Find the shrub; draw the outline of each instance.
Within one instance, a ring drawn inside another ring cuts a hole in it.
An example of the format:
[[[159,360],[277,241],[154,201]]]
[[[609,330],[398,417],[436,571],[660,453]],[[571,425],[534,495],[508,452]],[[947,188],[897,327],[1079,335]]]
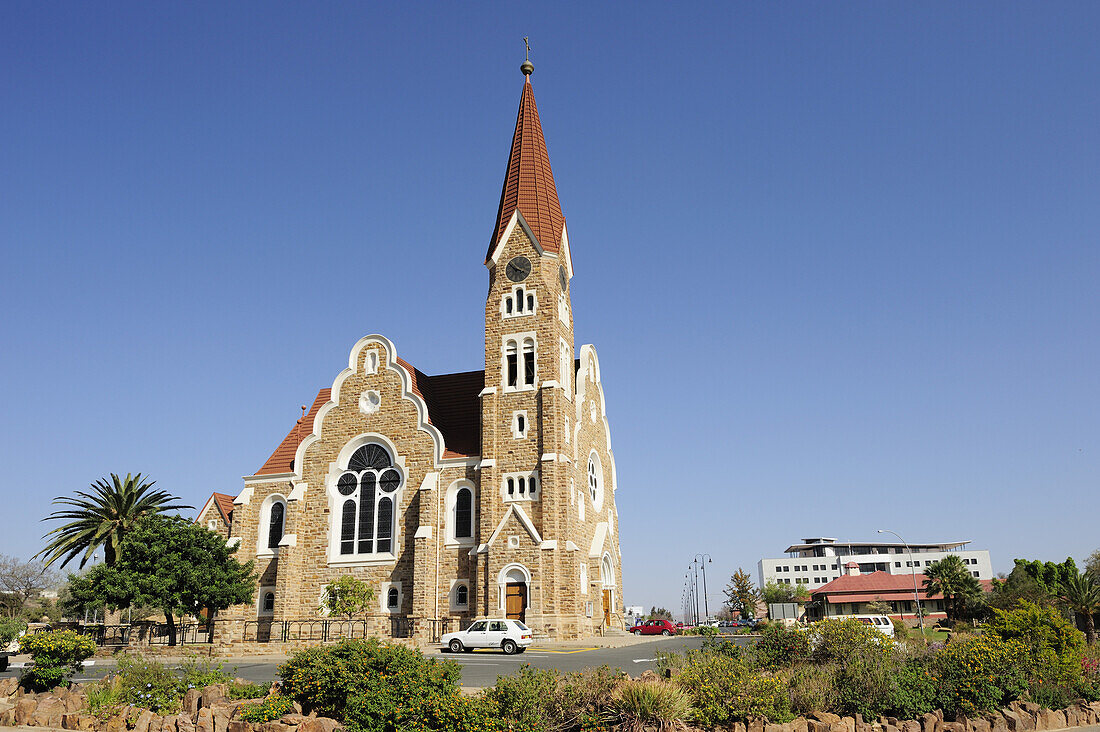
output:
[[[623,732],[641,732],[650,726],[657,726],[660,732],[669,732],[678,728],[688,719],[692,711],[691,697],[676,685],[668,683],[633,681],[624,683],[616,690],[611,701],[611,719],[619,724]]]
[[[553,717],[559,729],[572,730],[579,728],[585,730],[601,728],[601,723],[610,707],[615,693],[624,680],[625,674],[620,670],[604,665],[600,667],[567,674],[559,679],[554,695],[553,704]]]
[[[129,654],[120,654],[116,657],[118,670],[116,676],[120,700],[124,703],[146,708],[158,714],[174,713],[179,710],[187,685],[182,679],[176,677],[172,670],[157,661]]]
[[[707,727],[745,720],[750,717],[763,716],[777,723],[790,720],[790,699],[785,681],[779,676],[753,668],[744,659],[697,653],[688,654],[686,663],[675,677],[676,683],[686,692],[692,696],[694,709],[692,717]]]
[[[698,626],[688,629],[683,633],[686,635],[691,635],[708,637],[717,636],[719,632],[718,628],[707,625]]]
[[[486,691],[486,697],[495,705],[502,721],[509,723],[513,728],[537,732],[552,729],[554,725],[554,699],[559,677],[557,671],[532,669],[529,665],[524,665],[514,676],[498,676],[496,685]]]
[[[750,652],[756,664],[764,668],[773,669],[788,667],[795,663],[808,659],[810,655],[810,639],[806,632],[795,628],[789,628],[777,623],[766,626],[757,642],[752,646]]]
[[[275,694],[266,697],[261,703],[242,706],[239,711],[240,718],[246,722],[259,723],[269,722],[277,720],[286,714],[294,712],[294,705],[292,700],[282,695]]]
[[[194,688],[204,688],[211,685],[231,682],[231,675],[224,670],[224,662],[194,655],[185,659],[181,665],[183,672],[183,683]]]
[[[900,619],[891,617],[891,622],[894,629],[895,638],[899,640],[904,640],[908,638],[910,634],[910,627],[906,622]]]
[[[8,646],[26,630],[27,625],[21,618],[9,618],[5,617],[0,619],[0,651],[6,650]]]
[[[933,665],[939,685],[939,703],[948,714],[971,716],[979,712],[995,710],[1018,698],[1026,688],[1023,666],[1027,657],[1027,648],[1017,640],[1005,640],[993,633],[984,635],[968,635],[949,641],[935,657]]]
[[[741,658],[744,652],[741,646],[738,645],[728,638],[708,637],[704,637],[701,648],[704,653],[724,655],[736,658]]]
[[[1034,681],[1028,684],[1027,695],[1030,700],[1045,708],[1054,709],[1063,709],[1080,697],[1075,687],[1046,680],[1048,681]]]
[[[845,659],[854,654],[867,652],[873,654],[889,653],[893,646],[888,638],[872,626],[865,624],[854,618],[839,620],[832,618],[827,618],[811,625],[808,631],[808,643],[812,648],[811,657],[818,662],[825,662]]]
[[[1078,685],[1078,692],[1080,696],[1088,701],[1095,701],[1100,700],[1100,644],[1087,647],[1081,662],[1082,669],[1080,681]]]
[[[380,643],[377,639],[346,640],[332,647],[313,648],[297,653],[278,669],[285,694],[301,703],[306,712],[314,711],[344,721],[351,732],[382,732],[414,723],[407,721],[431,717],[425,710],[437,707],[458,694],[459,666],[452,661],[427,660],[420,651],[400,646]]]
[[[50,631],[22,636],[20,640],[20,653],[32,655],[34,666],[24,673],[20,680],[21,685],[35,691],[43,691],[62,685],[68,686],[67,676],[77,672],[82,668],[83,661],[94,654],[96,647],[93,639],[70,630],[63,631]]]
[[[119,684],[117,679],[106,678],[85,686],[86,706],[89,713],[99,716],[105,716],[111,711],[122,703]]]
[[[234,682],[227,685],[227,698],[235,700],[260,698],[267,695],[268,687],[263,685],[252,683],[244,683]]]
[[[882,645],[856,646],[846,655],[832,662],[836,669],[835,682],[840,697],[837,712],[843,715],[863,714],[864,718],[875,719],[889,709],[894,696],[896,673],[900,664],[892,644],[888,643]]]
[[[889,705],[898,718],[917,719],[922,715],[931,711],[936,707],[938,688],[937,681],[931,670],[929,661],[924,658],[910,658],[901,664],[895,674],[895,681]]]
[[[792,671],[789,683],[789,691],[792,711],[797,714],[806,715],[816,711],[832,711],[838,707],[840,695],[835,682],[835,670],[831,665],[811,664],[801,664]]]
[[[986,630],[1005,640],[1015,640],[1022,644],[1025,650],[1025,671],[1029,680],[1037,683],[1050,682],[1069,684],[1075,683],[1080,677],[1082,655],[1085,647],[1083,634],[1052,607],[1042,606],[1022,599],[1013,610],[994,610],[994,618],[987,623]]]

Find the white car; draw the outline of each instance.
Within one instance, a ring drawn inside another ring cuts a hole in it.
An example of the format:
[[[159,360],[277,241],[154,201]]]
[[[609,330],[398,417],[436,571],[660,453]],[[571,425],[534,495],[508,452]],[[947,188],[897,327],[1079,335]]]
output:
[[[478,648],[499,648],[506,654],[522,653],[533,641],[531,629],[520,621],[511,619],[487,619],[475,621],[465,630],[443,635],[440,641],[443,646],[452,652],[468,652]]]

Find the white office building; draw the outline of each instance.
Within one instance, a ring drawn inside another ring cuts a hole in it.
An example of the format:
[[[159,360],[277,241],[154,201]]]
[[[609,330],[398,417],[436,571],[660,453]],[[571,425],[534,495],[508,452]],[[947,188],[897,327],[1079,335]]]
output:
[[[989,552],[967,548],[971,541],[913,544],[905,545],[899,542],[841,542],[834,537],[802,538],[801,543],[791,545],[785,550],[786,556],[779,558],[763,558],[758,563],[760,587],[769,582],[788,585],[802,585],[812,590],[842,576],[846,563],[856,562],[862,575],[877,571],[900,574],[922,573],[931,563],[951,554],[959,556],[975,577],[982,581],[994,578]]]

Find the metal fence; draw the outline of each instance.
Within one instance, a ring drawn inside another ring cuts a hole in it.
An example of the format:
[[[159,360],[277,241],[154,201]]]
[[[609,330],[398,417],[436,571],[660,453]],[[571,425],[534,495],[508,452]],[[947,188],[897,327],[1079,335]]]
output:
[[[141,645],[168,645],[171,640],[167,623],[137,622],[132,624],[119,624],[115,625],[67,623],[35,627],[29,632],[38,633],[53,630],[72,630],[93,639],[98,647]],[[194,645],[211,643],[211,628],[205,624],[183,623],[176,625],[176,644],[181,645]]]
[[[442,635],[448,631],[452,619],[446,618],[439,619],[404,616],[375,615],[353,620],[332,618],[279,620],[268,619],[244,621],[242,641],[264,643],[295,642],[334,642],[345,639],[359,639],[372,637],[413,638],[421,629],[426,630],[430,642],[438,642]]]

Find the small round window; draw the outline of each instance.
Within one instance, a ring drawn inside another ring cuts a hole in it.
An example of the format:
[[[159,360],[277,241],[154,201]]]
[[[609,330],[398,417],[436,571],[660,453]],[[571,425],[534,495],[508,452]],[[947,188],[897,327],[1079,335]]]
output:
[[[589,491],[592,502],[597,511],[601,510],[603,501],[603,475],[602,464],[599,457],[594,450],[590,455],[587,468]]]

